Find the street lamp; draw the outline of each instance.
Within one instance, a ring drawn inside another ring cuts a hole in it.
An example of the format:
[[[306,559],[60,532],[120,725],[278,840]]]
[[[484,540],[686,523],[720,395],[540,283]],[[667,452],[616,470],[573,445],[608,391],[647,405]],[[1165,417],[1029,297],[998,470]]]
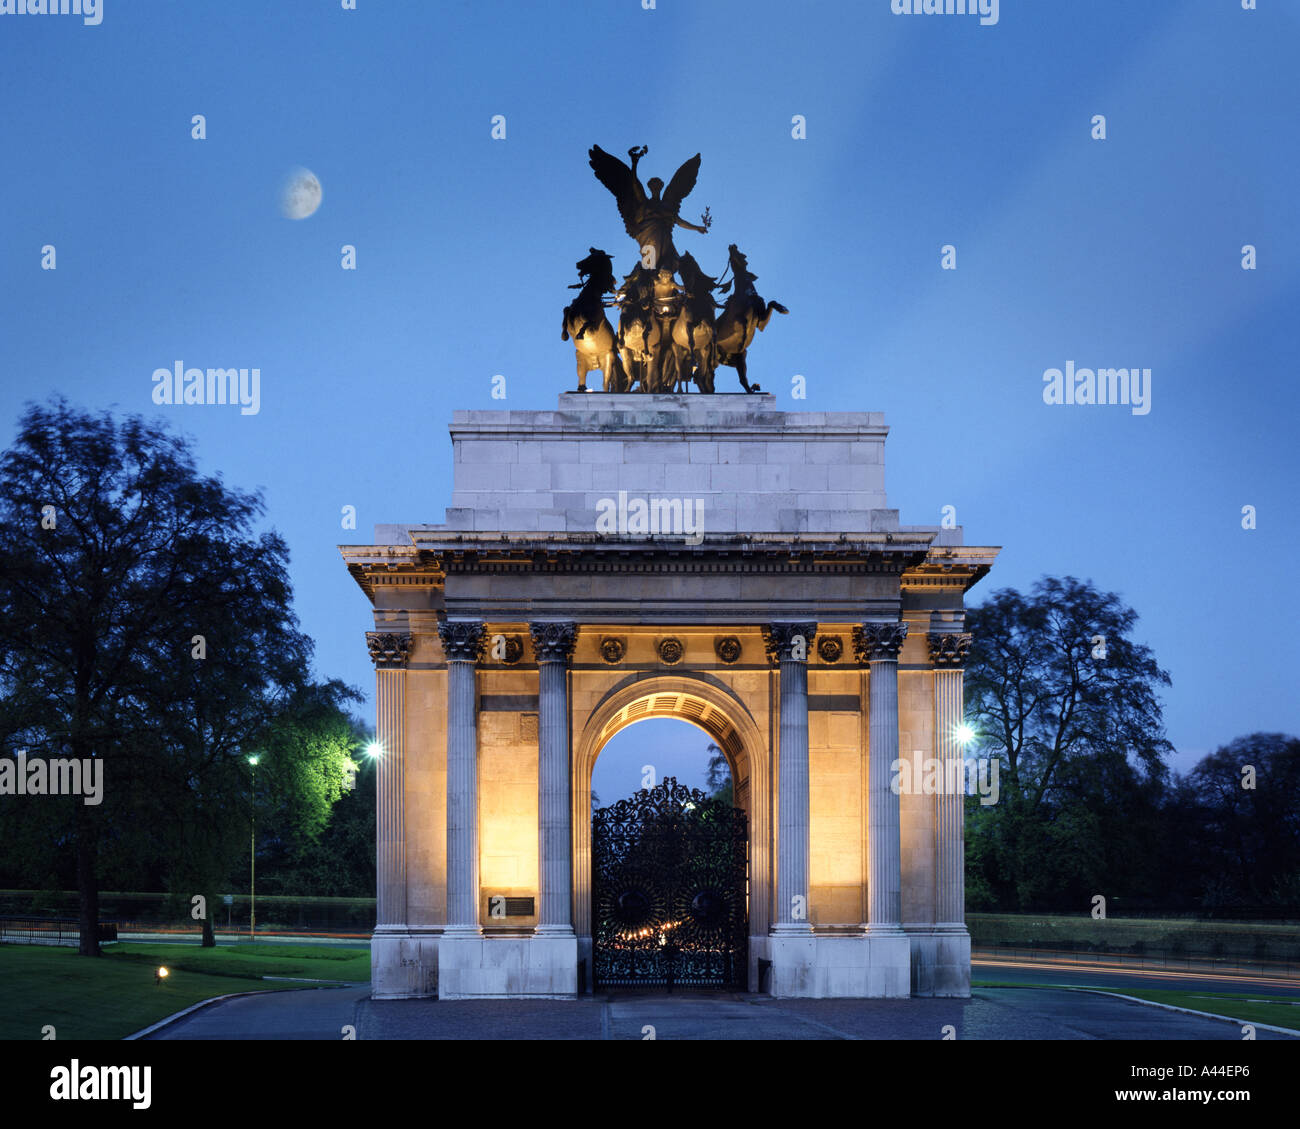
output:
[[[377,741],[372,741],[366,747],[364,751],[365,755],[373,761],[383,756],[383,748],[381,743]]]
[[[251,755],[246,759],[253,770],[253,779],[250,842],[250,942],[254,940],[255,934],[255,825],[256,807],[255,784],[255,770],[260,758],[259,755]]]

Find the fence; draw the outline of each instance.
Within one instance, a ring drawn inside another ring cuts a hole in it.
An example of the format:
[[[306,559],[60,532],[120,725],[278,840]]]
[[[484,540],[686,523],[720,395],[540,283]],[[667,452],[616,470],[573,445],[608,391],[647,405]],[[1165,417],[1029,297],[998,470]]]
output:
[[[76,945],[80,940],[80,923],[77,919],[0,916],[0,942],[27,944]],[[100,922],[98,926],[98,941],[103,942],[117,941],[117,924]]]

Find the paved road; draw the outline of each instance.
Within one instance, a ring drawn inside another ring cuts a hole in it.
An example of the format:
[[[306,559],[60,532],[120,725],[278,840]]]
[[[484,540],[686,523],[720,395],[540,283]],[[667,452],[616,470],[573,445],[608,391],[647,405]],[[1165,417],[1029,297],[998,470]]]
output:
[[[573,1001],[517,1000],[461,1001],[371,1001],[368,986],[260,994],[210,1006],[151,1036],[164,1039],[341,1039],[344,1025],[355,1026],[358,1039],[617,1039],[621,1040],[666,1039],[942,1039],[945,1026],[952,1025],[959,1039],[1007,1040],[1140,1039],[1241,1040],[1238,1026],[1107,997],[1058,989],[976,989],[971,1000],[776,1000],[760,996],[698,994],[667,996],[630,995]],[[1289,1038],[1261,1029],[1258,1039]]]
[[[1218,975],[1154,969],[1134,970],[1065,961],[972,958],[972,979],[986,982],[1009,983],[1056,984],[1085,987],[1105,987],[1121,990],[1138,987],[1171,990],[1204,991],[1286,996],[1300,1001],[1300,981],[1259,975]],[[1207,1002],[1206,1010],[1218,1010]]]

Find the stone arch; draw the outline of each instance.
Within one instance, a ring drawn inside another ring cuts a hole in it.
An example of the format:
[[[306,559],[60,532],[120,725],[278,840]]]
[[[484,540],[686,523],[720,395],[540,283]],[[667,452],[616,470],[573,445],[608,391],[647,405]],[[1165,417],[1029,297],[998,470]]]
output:
[[[653,717],[671,717],[692,723],[713,737],[726,756],[736,785],[737,805],[747,810],[749,828],[749,932],[751,936],[767,935],[770,915],[770,854],[771,820],[770,758],[766,740],[743,701],[716,679],[693,673],[665,674],[646,672],[628,678],[610,690],[586,718],[574,718],[572,789],[574,921],[582,955],[591,958],[591,779],[598,754],[616,733],[641,720]]]

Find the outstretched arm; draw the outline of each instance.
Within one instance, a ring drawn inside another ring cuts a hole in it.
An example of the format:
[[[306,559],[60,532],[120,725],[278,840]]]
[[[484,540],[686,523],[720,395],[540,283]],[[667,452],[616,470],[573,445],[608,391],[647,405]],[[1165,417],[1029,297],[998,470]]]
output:
[[[709,227],[696,225],[678,217],[676,221],[677,225],[702,233],[707,233]]]

